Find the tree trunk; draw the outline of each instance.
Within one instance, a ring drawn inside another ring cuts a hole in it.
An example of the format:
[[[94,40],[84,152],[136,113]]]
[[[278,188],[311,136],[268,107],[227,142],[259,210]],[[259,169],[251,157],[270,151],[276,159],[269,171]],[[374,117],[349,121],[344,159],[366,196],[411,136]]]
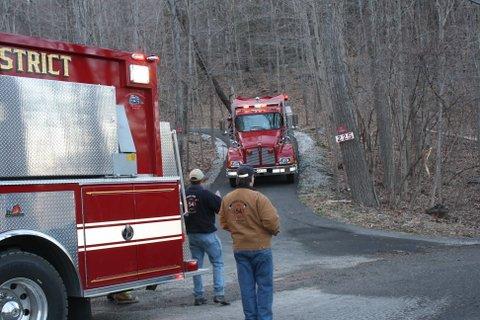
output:
[[[355,140],[344,142],[340,145],[343,160],[352,194],[354,200],[366,206],[376,206],[378,205],[373,185],[372,179],[367,167],[364,151],[359,140],[359,134],[353,111],[354,107],[350,96],[348,92],[349,88],[349,79],[347,71],[345,50],[343,40],[342,29],[343,23],[342,19],[343,9],[342,4],[334,0],[328,0],[325,12],[324,27],[324,31],[326,50],[326,56],[324,60],[328,66],[329,74],[331,83],[330,87],[331,91],[334,120],[336,127],[343,125],[347,127],[349,131],[353,131],[355,136]]]
[[[479,161],[480,159],[480,102],[477,101],[476,105],[477,109],[477,114],[476,127],[477,133],[476,131],[477,147],[477,153]],[[480,89],[480,88],[478,89],[479,91]],[[479,75],[480,77],[480,72]]]
[[[186,129],[185,107],[183,97],[183,84],[181,80],[182,72],[181,61],[180,25],[177,15],[172,15],[172,32],[175,78],[175,107],[176,130],[180,132],[179,139],[179,148],[183,156],[185,153],[186,133],[187,127]],[[176,12],[176,0],[168,0],[169,7],[172,12]]]
[[[439,90],[438,94],[439,98],[438,109],[439,107],[437,126],[436,160],[435,165],[435,173],[431,193],[430,205],[432,206],[437,202],[437,198],[442,198],[443,155],[444,129],[444,99],[446,76],[446,65],[445,42],[445,29],[448,18],[453,7],[453,3],[448,0],[436,0],[435,5],[436,5],[438,20],[438,34],[439,68]]]
[[[276,87],[276,92],[280,92],[281,88],[280,69],[281,69],[280,62],[280,37],[278,33],[277,23],[278,19],[277,15],[276,14],[276,8],[273,0],[270,0],[270,12],[271,28],[271,32],[272,36],[275,40],[275,65]]]
[[[213,97],[210,93],[208,101],[209,111],[209,119],[210,137],[211,147],[215,147],[214,124],[214,106],[215,102]],[[212,27],[211,22],[210,11],[207,11],[207,36],[208,34],[207,43],[207,62],[210,63],[212,59]],[[206,6],[208,5],[206,2]]]
[[[195,36],[192,34],[191,36],[193,48],[195,53],[197,63],[204,74],[211,83],[214,88],[216,94],[221,101],[225,107],[230,113],[230,102],[227,96],[224,92],[219,82],[215,76],[211,74],[210,70],[198,43]],[[170,9],[172,14],[179,23],[184,33],[188,35],[188,26],[187,28],[188,19],[185,15],[180,13],[180,11],[177,6],[173,7],[171,5],[172,1],[175,2],[175,0],[167,0],[170,5]]]
[[[474,52],[474,62],[475,70],[474,77],[476,77],[474,86],[475,94],[476,100],[475,98],[476,121],[476,128],[477,150],[477,155],[479,163],[480,161],[480,34],[476,32],[477,27],[480,22],[480,14],[478,11],[472,14],[471,21],[471,30],[476,30],[472,31],[473,37],[472,42],[475,43]]]
[[[375,31],[375,20],[374,5],[371,0],[363,0],[369,3],[363,2],[363,11],[365,30],[365,37],[369,59],[369,67],[371,83],[373,95],[373,101],[376,117],[380,155],[381,162],[383,166],[383,183],[390,198],[393,193],[394,187],[394,165],[392,124],[390,110],[385,100],[386,96],[386,91],[383,85],[383,80],[381,76],[381,71],[378,64],[380,58],[378,52],[379,42],[378,35]]]
[[[405,46],[404,41],[406,37],[403,37],[402,29],[403,9],[401,0],[397,0],[396,4],[395,15],[397,22],[396,31],[397,43],[396,47],[399,55],[398,62],[398,66],[396,69],[399,74],[397,76],[397,83],[398,93],[397,97],[398,101],[398,113],[397,117],[399,138],[399,161],[400,163],[398,183],[396,185],[397,203],[402,200],[404,194],[404,190],[408,189],[408,184],[400,182],[407,178],[408,170],[408,143],[407,139],[408,121],[406,103],[408,90],[404,89],[410,87],[409,82],[407,82],[408,77],[405,69],[409,69],[412,74],[415,71],[411,68],[407,68],[410,64],[406,64],[407,60],[405,52]]]
[[[88,20],[90,19],[88,7],[89,8],[88,0],[68,0],[67,4],[68,12],[68,20],[70,23],[69,29],[70,31],[70,38],[73,42],[78,43],[85,44],[89,44]]]

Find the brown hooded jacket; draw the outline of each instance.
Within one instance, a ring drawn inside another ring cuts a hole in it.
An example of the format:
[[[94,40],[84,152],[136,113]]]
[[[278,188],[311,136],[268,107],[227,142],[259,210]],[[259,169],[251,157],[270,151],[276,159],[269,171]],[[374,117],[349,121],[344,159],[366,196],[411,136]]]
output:
[[[258,250],[270,248],[272,235],[277,235],[279,231],[279,218],[277,211],[268,198],[259,192],[246,188],[238,188],[228,194],[223,198],[219,214],[220,216],[220,224],[222,228],[230,232],[232,237],[234,250]]]

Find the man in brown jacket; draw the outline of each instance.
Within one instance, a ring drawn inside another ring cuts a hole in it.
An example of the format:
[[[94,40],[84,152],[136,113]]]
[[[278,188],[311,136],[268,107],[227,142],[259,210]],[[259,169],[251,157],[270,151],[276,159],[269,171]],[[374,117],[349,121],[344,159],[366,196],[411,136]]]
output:
[[[272,320],[273,287],[273,263],[271,247],[271,237],[279,233],[279,218],[277,211],[268,198],[259,192],[252,190],[254,179],[254,169],[249,166],[241,166],[237,171],[237,189],[229,193],[223,198],[220,210],[220,223],[222,228],[230,232],[233,240],[234,254],[237,266],[238,279],[240,287],[245,320]]]

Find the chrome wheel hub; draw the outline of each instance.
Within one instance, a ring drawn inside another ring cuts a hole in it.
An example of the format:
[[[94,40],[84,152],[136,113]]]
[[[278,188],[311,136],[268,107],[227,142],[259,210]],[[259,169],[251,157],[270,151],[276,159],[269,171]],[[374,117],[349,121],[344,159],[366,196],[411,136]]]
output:
[[[27,278],[16,278],[9,280],[0,285],[0,320],[47,320],[48,304],[47,299],[45,294],[41,287],[34,281]]]
[[[3,306],[1,311],[1,315],[3,319],[17,319],[19,318],[22,311],[21,307],[17,302],[13,301],[7,301]]]

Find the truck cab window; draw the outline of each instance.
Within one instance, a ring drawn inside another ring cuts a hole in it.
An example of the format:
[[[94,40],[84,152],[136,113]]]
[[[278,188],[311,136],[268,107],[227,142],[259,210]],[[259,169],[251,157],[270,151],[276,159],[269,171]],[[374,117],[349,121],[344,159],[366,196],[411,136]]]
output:
[[[241,132],[249,131],[270,130],[280,129],[282,125],[282,117],[280,113],[260,113],[262,114],[257,114],[241,115],[236,117],[235,122],[236,129]]]

